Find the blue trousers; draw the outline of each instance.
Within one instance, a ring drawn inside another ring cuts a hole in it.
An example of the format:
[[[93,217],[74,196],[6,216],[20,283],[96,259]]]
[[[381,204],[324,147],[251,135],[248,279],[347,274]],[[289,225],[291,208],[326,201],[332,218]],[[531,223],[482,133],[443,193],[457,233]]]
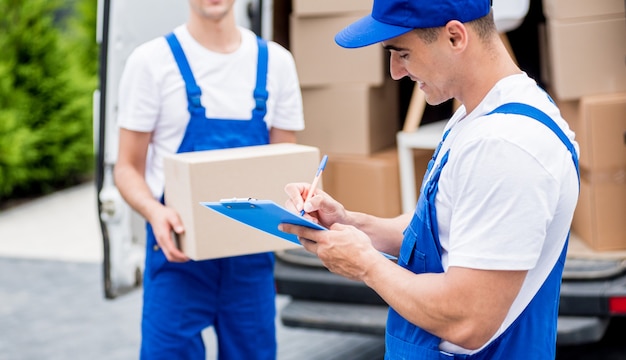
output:
[[[208,327],[213,326],[217,336],[218,346],[218,359],[227,360],[276,360],[275,315],[275,289],[273,279],[274,254],[267,253],[184,263],[171,263],[166,260],[161,250],[155,249],[153,236],[149,236],[144,283],[141,359],[205,360],[206,354],[201,332]]]

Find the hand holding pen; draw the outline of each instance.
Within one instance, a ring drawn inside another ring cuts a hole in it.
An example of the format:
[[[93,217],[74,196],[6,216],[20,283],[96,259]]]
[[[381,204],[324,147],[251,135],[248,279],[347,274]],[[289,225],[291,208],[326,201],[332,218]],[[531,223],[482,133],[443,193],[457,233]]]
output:
[[[315,176],[311,185],[308,191],[307,196],[304,202],[306,203],[313,195],[318,185],[318,183],[325,168],[327,163],[328,157],[327,155],[324,155],[321,161]],[[303,216],[305,213],[304,209],[300,211],[300,215]]]

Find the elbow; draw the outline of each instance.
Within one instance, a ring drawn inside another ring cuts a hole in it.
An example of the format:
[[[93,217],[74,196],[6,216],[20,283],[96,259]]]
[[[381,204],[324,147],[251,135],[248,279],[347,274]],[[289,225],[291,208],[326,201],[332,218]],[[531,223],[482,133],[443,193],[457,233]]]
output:
[[[481,348],[493,337],[497,330],[497,328],[492,330],[492,327],[486,326],[484,322],[477,321],[472,324],[467,324],[460,327],[455,330],[452,330],[449,337],[444,339],[465,349],[472,350],[476,350]]]
[[[126,178],[127,178],[132,169],[128,164],[123,161],[118,161],[113,168],[112,174],[113,180],[115,184],[119,184]]]
[[[122,183],[126,172],[124,166],[121,164],[116,164],[113,168],[112,176],[113,182],[114,184],[118,185]]]

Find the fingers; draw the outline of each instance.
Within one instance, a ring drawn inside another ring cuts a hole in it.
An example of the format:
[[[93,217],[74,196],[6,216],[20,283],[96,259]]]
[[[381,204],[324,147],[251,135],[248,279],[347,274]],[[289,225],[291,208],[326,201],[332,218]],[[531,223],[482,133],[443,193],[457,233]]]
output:
[[[155,233],[156,240],[160,248],[163,252],[168,261],[175,262],[185,262],[189,260],[189,257],[184,254],[178,246],[178,241],[180,234],[176,233],[172,231],[162,233],[158,234]]]
[[[303,207],[304,211],[308,213],[316,211],[321,209],[322,206],[324,201],[324,196],[319,196],[323,194],[322,193],[321,191],[316,191],[316,194],[307,200],[303,205]]]
[[[302,226],[294,225],[295,224],[281,223],[283,224],[279,224],[278,229],[283,232],[293,234],[299,237],[303,237],[303,232],[308,228],[306,228]]]
[[[279,230],[284,232],[293,234],[297,236],[300,243],[304,246],[306,250],[312,252],[316,254],[317,244],[316,239],[319,239],[321,230],[316,230],[309,228],[297,225],[284,223],[279,225]]]
[[[307,251],[316,255],[318,254],[318,244],[314,241],[302,237],[298,237],[298,239],[303,246]]]
[[[288,197],[288,199],[285,205],[286,208],[299,212],[304,209],[304,199],[306,198],[307,194],[310,184],[306,183],[290,183],[285,186],[284,190]]]
[[[156,240],[159,246],[168,260],[172,262],[185,262],[190,260],[188,256],[184,254],[180,248],[180,235],[184,234],[184,228],[178,214],[169,208],[165,207],[164,206],[161,219],[157,224],[153,224],[153,228]]]

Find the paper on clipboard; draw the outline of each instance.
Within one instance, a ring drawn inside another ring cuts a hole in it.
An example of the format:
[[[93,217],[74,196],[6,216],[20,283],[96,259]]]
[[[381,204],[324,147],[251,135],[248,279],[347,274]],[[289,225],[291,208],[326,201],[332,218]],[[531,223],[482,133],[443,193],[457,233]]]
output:
[[[222,200],[218,202],[201,202],[202,205],[215,211],[221,214],[270,234],[277,236],[297,244],[300,244],[296,235],[283,232],[278,229],[278,225],[282,223],[286,223],[304,226],[319,230],[327,230],[327,229],[297,214],[290,211],[270,200],[258,200],[250,198],[239,199],[235,198]]]
[[[246,198],[240,199],[237,198],[233,199],[225,199],[218,202],[201,202],[202,205],[230,218],[265,232],[282,238],[300,245],[300,243],[296,235],[283,232],[278,229],[278,224],[285,223],[299,225],[308,227],[319,230],[327,230],[326,228],[305,218],[298,214],[292,212],[270,200],[259,200],[251,198]],[[397,257],[381,252],[383,256],[396,261]]]

